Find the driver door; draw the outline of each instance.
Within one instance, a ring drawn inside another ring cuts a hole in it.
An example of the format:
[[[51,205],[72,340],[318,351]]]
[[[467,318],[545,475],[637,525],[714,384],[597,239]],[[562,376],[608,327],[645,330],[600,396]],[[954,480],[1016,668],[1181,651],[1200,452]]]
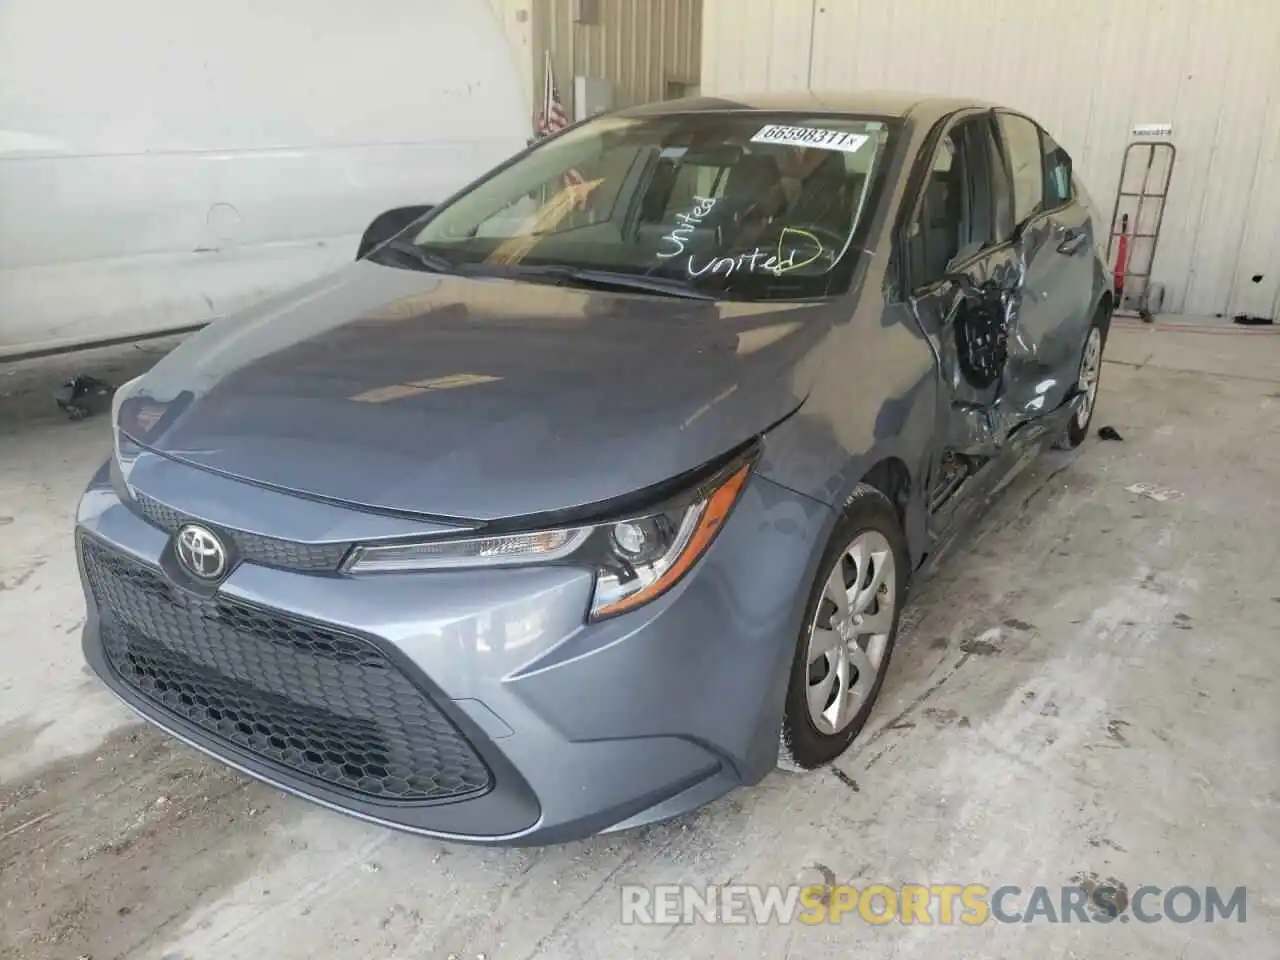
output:
[[[997,412],[1007,365],[1010,328],[1016,319],[1022,279],[1014,246],[1009,240],[1012,230],[1010,200],[992,112],[980,111],[960,115],[945,132],[934,151],[905,228],[902,251],[910,303],[919,325],[934,347],[940,375],[938,421],[942,435],[934,477],[945,477],[956,460],[991,457],[1002,447],[1007,432]]]

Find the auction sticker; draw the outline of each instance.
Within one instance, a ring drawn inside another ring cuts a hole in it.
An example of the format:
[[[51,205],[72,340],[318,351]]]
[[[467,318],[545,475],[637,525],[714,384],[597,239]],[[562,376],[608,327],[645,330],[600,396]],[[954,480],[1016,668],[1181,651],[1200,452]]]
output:
[[[870,138],[864,135],[819,128],[770,124],[763,127],[750,140],[754,142],[841,151],[853,153],[860,149]]]

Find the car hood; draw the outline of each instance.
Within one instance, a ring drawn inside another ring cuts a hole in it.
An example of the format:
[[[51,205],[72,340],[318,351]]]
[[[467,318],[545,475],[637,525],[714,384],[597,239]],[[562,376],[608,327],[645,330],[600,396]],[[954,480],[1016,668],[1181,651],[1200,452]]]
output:
[[[592,291],[505,279],[446,276],[360,262],[201,330],[172,352],[121,399],[121,428],[141,445],[187,463],[267,486],[374,508],[444,518],[488,520],[588,506],[660,483],[716,458],[795,411],[807,393],[836,309],[831,303],[735,303]]]

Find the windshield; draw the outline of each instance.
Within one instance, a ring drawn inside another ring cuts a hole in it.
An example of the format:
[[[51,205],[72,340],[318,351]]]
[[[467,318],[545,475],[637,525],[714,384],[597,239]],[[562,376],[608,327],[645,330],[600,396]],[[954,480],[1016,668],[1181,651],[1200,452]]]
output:
[[[389,246],[415,254],[413,258],[376,255],[382,262],[417,268],[538,278],[567,283],[606,277],[622,286],[647,284],[656,292],[682,290],[731,299],[773,299],[824,296],[846,286],[880,192],[882,172],[897,126],[887,118],[727,112],[640,117],[601,117],[549,140],[434,213],[415,235],[405,234]]]

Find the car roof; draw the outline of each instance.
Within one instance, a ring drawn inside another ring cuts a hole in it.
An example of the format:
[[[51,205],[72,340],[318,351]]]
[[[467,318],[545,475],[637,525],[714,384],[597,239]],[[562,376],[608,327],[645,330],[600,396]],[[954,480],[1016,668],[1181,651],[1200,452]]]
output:
[[[683,113],[740,111],[778,112],[783,111],[797,111],[818,114],[859,114],[873,116],[910,118],[928,123],[961,109],[994,106],[978,100],[949,98],[899,91],[804,91],[692,97],[652,103],[619,111],[622,116],[656,116]]]

